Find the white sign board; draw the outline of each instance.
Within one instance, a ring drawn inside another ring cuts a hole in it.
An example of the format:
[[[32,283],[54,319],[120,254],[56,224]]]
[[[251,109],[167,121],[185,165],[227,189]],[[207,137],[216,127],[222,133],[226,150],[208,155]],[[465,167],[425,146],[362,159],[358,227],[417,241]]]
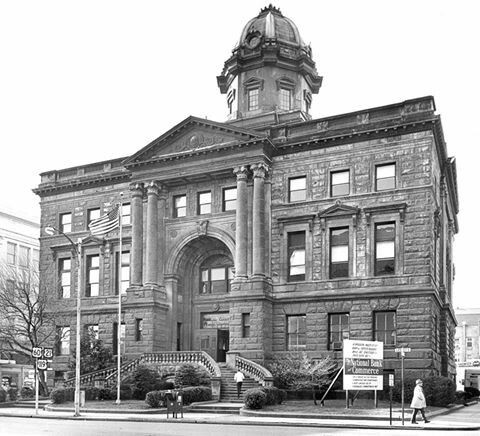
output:
[[[383,342],[371,341],[349,340],[344,340],[343,345],[343,361],[344,367],[343,388],[346,390],[383,390]]]

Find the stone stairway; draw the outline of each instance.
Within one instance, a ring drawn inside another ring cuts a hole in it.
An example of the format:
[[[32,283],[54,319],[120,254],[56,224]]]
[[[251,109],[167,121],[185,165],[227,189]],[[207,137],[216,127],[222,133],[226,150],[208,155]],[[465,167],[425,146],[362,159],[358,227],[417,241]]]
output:
[[[235,382],[234,377],[236,370],[230,368],[225,364],[219,363],[221,371],[221,390],[220,401],[223,402],[239,403],[243,403],[242,396],[237,400],[237,387]],[[253,388],[257,388],[262,386],[253,379],[244,374],[245,378],[242,385],[242,394],[247,390]]]

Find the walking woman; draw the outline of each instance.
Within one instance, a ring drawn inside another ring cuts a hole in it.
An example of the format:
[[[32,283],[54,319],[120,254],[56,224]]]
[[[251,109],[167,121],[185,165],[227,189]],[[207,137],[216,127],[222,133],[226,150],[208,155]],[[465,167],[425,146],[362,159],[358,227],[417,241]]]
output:
[[[412,401],[410,406],[414,411],[411,420],[411,424],[417,424],[416,419],[417,413],[420,411],[425,424],[431,422],[426,418],[425,414],[426,402],[425,396],[423,390],[423,383],[421,379],[416,379],[416,386],[414,390]]]

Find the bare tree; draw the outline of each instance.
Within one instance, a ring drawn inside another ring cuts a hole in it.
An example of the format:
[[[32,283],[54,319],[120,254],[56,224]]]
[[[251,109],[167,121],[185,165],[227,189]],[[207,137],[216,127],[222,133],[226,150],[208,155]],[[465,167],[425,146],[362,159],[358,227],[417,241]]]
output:
[[[0,346],[5,357],[23,356],[27,362],[34,364],[34,360],[31,356],[33,347],[50,346],[54,341],[56,332],[55,327],[55,313],[50,310],[54,307],[51,303],[52,297],[49,292],[39,292],[39,273],[33,266],[26,268],[18,268],[1,264],[0,269]],[[48,393],[46,382],[45,371],[40,371],[40,383],[42,394]]]

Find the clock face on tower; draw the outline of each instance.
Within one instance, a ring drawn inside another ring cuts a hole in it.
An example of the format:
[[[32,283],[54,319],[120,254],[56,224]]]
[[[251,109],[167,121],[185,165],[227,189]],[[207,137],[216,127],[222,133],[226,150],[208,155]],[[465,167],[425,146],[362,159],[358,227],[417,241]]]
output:
[[[250,49],[254,49],[260,44],[261,40],[260,34],[258,32],[254,32],[256,33],[253,33],[247,37],[247,45]]]

